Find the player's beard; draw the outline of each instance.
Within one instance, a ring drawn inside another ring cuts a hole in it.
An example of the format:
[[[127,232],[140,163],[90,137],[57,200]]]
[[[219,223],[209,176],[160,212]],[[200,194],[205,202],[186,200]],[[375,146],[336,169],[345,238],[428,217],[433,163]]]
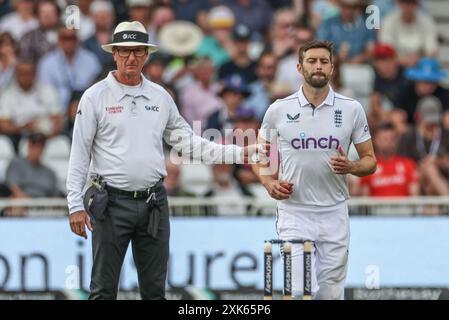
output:
[[[314,88],[322,88],[326,86],[329,82],[330,77],[327,75],[321,72],[316,72],[312,74],[310,74],[304,70],[303,73],[304,79],[308,85],[309,85]],[[321,77],[313,77],[318,74],[323,76]]]

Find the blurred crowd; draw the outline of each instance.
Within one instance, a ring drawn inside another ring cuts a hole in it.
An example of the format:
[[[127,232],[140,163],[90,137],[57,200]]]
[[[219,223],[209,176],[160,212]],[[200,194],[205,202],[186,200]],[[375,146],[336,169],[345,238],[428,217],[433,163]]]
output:
[[[270,103],[298,90],[303,80],[297,71],[298,51],[305,42],[314,39],[331,40],[335,46],[335,70],[332,82],[334,90],[360,101],[366,110],[378,161],[378,170],[374,175],[360,179],[350,178],[350,188],[352,196],[411,196],[418,195],[449,196],[449,91],[444,84],[447,74],[438,58],[438,51],[444,35],[438,34],[436,23],[426,8],[424,1],[411,0],[111,0],[1,0],[0,9],[0,196],[17,198],[65,196],[65,179],[73,125],[79,101],[84,90],[107,75],[114,67],[112,56],[101,49],[101,45],[110,42],[116,23],[127,20],[138,20],[147,28],[151,43],[159,45],[159,52],[151,54],[144,70],[145,76],[168,90],[175,100],[181,113],[198,134],[206,134],[208,129],[229,130],[257,130]],[[194,196],[267,197],[248,165],[185,166],[167,161],[167,177],[165,181],[169,196]],[[243,214],[249,209],[234,202],[223,208],[206,208],[208,214]],[[378,17],[365,10],[372,3],[380,9]],[[243,143],[255,143],[249,139]]]

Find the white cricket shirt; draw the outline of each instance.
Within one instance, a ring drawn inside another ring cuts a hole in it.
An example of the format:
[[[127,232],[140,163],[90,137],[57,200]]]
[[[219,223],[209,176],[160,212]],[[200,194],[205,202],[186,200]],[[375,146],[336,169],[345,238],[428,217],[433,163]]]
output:
[[[314,109],[304,96],[302,86],[299,91],[283,99],[276,100],[268,109],[263,120],[260,132],[262,138],[271,142],[276,141],[279,149],[280,157],[279,179],[294,183],[294,191],[289,199],[277,202],[281,206],[298,205],[331,206],[348,199],[349,195],[347,186],[346,175],[338,175],[333,173],[329,165],[330,157],[338,154],[337,149],[341,144],[347,153],[351,142],[358,144],[371,138],[365,113],[361,104],[354,100],[334,92],[331,88],[325,100],[321,105]]]
[[[173,100],[166,90],[142,76],[140,87],[129,87],[119,84],[111,72],[106,78],[86,90],[80,101],[74,127],[67,182],[69,213],[84,210],[83,201],[83,192],[90,163],[92,174],[100,174],[110,186],[129,191],[143,190],[153,185],[163,177],[167,175],[163,150],[163,140],[185,155],[189,154],[208,162],[222,162],[224,158],[226,163],[242,162],[242,148],[234,145],[222,145],[214,143],[195,135],[190,127],[180,115]]]

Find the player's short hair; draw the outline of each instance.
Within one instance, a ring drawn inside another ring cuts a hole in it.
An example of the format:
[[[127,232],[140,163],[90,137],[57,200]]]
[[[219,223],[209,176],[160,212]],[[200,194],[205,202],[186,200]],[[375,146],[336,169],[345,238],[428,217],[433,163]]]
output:
[[[299,50],[299,63],[302,64],[303,62],[305,52],[306,52],[311,49],[315,49],[320,48],[328,50],[330,54],[330,62],[332,63],[334,52],[334,46],[332,42],[330,41],[311,40],[303,45]]]

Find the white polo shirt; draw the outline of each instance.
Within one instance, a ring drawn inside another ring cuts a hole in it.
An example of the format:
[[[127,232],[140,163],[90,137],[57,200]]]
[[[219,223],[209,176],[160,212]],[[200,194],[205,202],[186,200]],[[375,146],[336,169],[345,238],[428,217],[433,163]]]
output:
[[[143,77],[140,86],[128,87],[120,84],[110,72],[106,78],[86,90],[80,101],[74,127],[67,182],[69,213],[84,210],[83,201],[83,193],[90,163],[92,173],[100,174],[110,186],[128,191],[143,190],[153,185],[163,177],[167,175],[163,150],[163,140],[185,155],[190,154],[207,162],[221,162],[226,158],[226,163],[242,161],[242,148],[234,145],[222,145],[213,143],[194,134],[191,128],[180,115],[174,101],[165,89]]]
[[[323,103],[314,109],[304,96],[302,86],[299,91],[283,99],[276,100],[268,109],[263,121],[260,132],[262,138],[271,142],[276,141],[279,149],[280,157],[279,179],[289,181],[294,184],[294,191],[289,199],[277,202],[281,206],[297,205],[329,206],[334,205],[349,198],[346,175],[338,175],[333,173],[329,165],[330,157],[338,154],[337,148],[342,145],[344,150],[348,151],[351,142],[358,144],[371,139],[364,109],[359,102],[334,92],[331,87],[328,95]]]

